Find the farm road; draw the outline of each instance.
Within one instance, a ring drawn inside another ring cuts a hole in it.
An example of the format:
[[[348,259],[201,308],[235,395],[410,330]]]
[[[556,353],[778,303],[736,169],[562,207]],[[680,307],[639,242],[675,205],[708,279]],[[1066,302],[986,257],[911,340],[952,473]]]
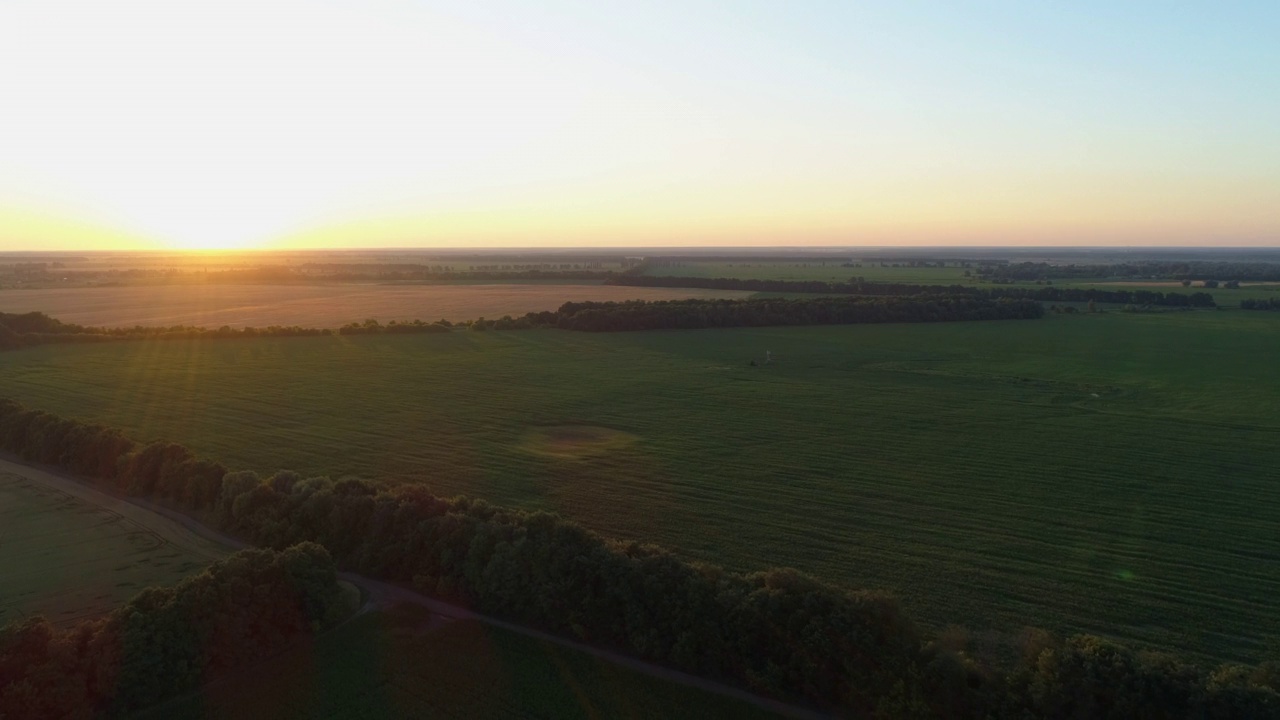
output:
[[[740,700],[784,716],[809,719],[827,718],[827,715],[763,698],[733,687],[572,641],[553,635],[473,612],[465,608],[434,600],[405,587],[372,579],[354,573],[340,572],[339,578],[360,587],[366,599],[358,614],[403,603],[424,607],[444,621],[471,620],[586,653],[612,663],[659,678]],[[115,512],[153,531],[170,543],[214,560],[252,545],[210,528],[183,514],[147,500],[119,495],[89,486],[68,476],[0,457],[0,472],[10,472]]]

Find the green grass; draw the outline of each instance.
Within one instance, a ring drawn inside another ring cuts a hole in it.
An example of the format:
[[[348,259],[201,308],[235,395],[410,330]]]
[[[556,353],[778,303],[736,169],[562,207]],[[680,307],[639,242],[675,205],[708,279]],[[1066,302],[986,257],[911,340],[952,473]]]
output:
[[[979,634],[1031,625],[1109,635],[1134,644],[1184,651],[1203,658],[1257,660],[1280,645],[1280,494],[1280,418],[1274,362],[1280,319],[1274,313],[1208,312],[1050,316],[1038,321],[589,334],[546,331],[49,346],[0,355],[0,393],[40,408],[116,425],[138,438],[168,437],[236,467],[375,477],[424,483],[439,494],[465,493],[503,504],[553,509],[611,535],[649,540],[737,569],[790,565],[851,587],[890,588],[916,617],[931,625],[964,624]],[[551,426],[595,426],[635,437],[606,453],[567,457],[530,451],[529,432]],[[768,350],[778,359],[771,366],[747,367]]]
[[[142,717],[170,720],[209,718],[229,719],[450,717],[459,718],[763,718],[775,716],[746,703],[648,676],[559,646],[468,621],[457,622],[429,632],[421,630],[429,618],[421,611],[411,608],[362,616],[315,641],[202,689],[199,694],[156,708]]]
[[[210,556],[176,546],[157,533],[123,515],[10,473],[0,471],[0,626],[39,613],[63,626],[84,618],[105,614],[126,602],[146,586],[171,585],[209,565]]]

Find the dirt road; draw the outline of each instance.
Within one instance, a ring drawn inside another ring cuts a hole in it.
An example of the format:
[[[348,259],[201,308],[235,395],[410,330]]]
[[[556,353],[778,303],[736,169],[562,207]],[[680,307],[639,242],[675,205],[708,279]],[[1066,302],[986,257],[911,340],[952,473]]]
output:
[[[444,620],[469,619],[543,641],[558,644],[655,677],[741,700],[788,717],[812,719],[829,717],[818,713],[762,698],[736,688],[572,641],[553,635],[473,612],[465,608],[434,600],[405,587],[342,571],[338,577],[361,588],[366,600],[358,612],[364,613],[402,603],[424,607]],[[147,500],[115,494],[90,486],[64,474],[16,462],[8,458],[0,458],[0,470],[23,476],[84,500],[110,509],[158,533],[174,544],[204,554],[212,559],[223,557],[233,551],[251,546],[247,543],[208,527],[188,516]]]

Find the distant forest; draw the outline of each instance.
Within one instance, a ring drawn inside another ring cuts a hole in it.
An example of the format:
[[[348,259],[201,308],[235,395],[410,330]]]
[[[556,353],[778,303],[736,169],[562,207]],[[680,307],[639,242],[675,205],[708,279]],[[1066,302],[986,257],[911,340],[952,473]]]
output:
[[[950,295],[992,300],[1008,299],[1031,300],[1042,302],[1091,302],[1178,307],[1214,307],[1215,303],[1212,295],[1203,292],[1185,293],[1169,293],[1145,290],[1104,290],[1093,288],[1038,287],[1034,288],[985,288],[963,285],[924,285],[896,283],[802,281],[631,275],[622,275],[609,280],[604,284],[649,287],[672,287],[741,290],[759,292],[841,294],[873,296],[909,296]]]
[[[982,267],[977,270],[978,276],[997,282],[1008,282],[1074,278],[1104,278],[1111,277],[1200,281],[1209,280],[1232,281],[1280,281],[1280,263],[1263,262],[1179,261],[1146,261],[1140,262],[1105,264],[1058,265],[1042,262],[1024,262]]]
[[[941,296],[871,298],[861,297],[821,297],[812,299],[694,300],[565,303],[556,314],[555,327],[592,332],[751,326],[815,325],[876,323],[941,322],[1038,318],[1044,315],[1043,306],[1028,300]]]
[[[1262,299],[1243,299],[1240,304],[1241,309],[1248,310],[1280,311],[1280,298],[1272,298]]]

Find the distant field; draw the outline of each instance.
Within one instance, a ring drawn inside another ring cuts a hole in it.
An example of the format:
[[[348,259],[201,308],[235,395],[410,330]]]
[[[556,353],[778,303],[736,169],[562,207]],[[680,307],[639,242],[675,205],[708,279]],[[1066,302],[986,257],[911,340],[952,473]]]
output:
[[[30,479],[30,470],[0,463],[0,587],[0,626],[32,614],[43,614],[53,622],[65,625],[84,617],[100,615],[118,607],[147,586],[170,585],[198,571],[225,553],[223,548],[203,540],[162,519],[159,528],[137,521],[138,509],[123,503],[110,509]]]
[[[982,285],[986,287],[1039,287],[1035,282],[1020,282],[1009,285],[989,285],[981,283],[976,276],[976,268],[968,268],[972,275],[965,277],[966,268],[949,266],[944,268],[928,267],[882,267],[877,262],[863,262],[861,267],[846,268],[835,262],[790,262],[762,261],[729,263],[688,261],[674,266],[649,267],[645,272],[649,275],[724,278],[791,280],[815,280],[833,282],[845,282],[857,275],[869,282],[952,285]],[[1184,289],[1180,281],[1094,279],[1055,279],[1052,284],[1061,287],[1096,288],[1107,290],[1126,289],[1148,289],[1166,292],[1210,292],[1220,306],[1234,307],[1244,298],[1264,299],[1280,295],[1280,283],[1242,282],[1240,289],[1204,288],[1199,281]]]
[[[1242,282],[1239,289],[1205,288],[1198,282],[1189,287],[1183,287],[1179,281],[1098,281],[1062,280],[1055,283],[1062,287],[1098,288],[1104,290],[1127,289],[1147,289],[1163,292],[1178,292],[1182,293],[1205,292],[1211,294],[1218,305],[1226,307],[1236,307],[1245,298],[1263,299],[1280,297],[1280,284],[1275,283],[1249,282]]]
[[[0,312],[43,312],[66,322],[92,326],[183,325],[203,327],[293,325],[330,328],[375,317],[381,322],[447,319],[453,321],[553,310],[568,301],[657,300],[698,297],[719,298],[747,297],[751,293],[735,291],[621,287],[592,285],[509,284],[433,286],[336,284],[332,285],[176,285],[26,290],[0,290]]]
[[[157,720],[325,718],[552,718],[768,718],[777,716],[742,702],[645,675],[570,649],[464,620],[424,634],[421,629],[430,619],[411,608],[362,616],[303,648],[295,649],[237,676],[231,676],[189,698],[167,704],[140,716]]]
[[[944,268],[924,267],[881,267],[879,263],[864,262],[861,267],[842,267],[840,262],[783,262],[759,261],[730,263],[689,261],[671,266],[652,266],[645,271],[646,275],[692,277],[788,280],[815,280],[844,283],[854,276],[862,276],[869,282],[892,282],[926,284],[974,284],[977,278],[964,276],[965,268],[949,266]],[[977,272],[972,267],[969,272]]]
[[[1029,623],[1064,631],[1087,631],[1215,659],[1257,660],[1280,647],[1280,408],[1274,363],[1280,318],[1268,313],[1208,312],[1050,316],[1038,321],[587,334],[545,331],[47,346],[0,354],[0,393],[39,408],[117,425],[143,440],[163,435],[236,467],[369,476],[425,484],[439,494],[465,493],[498,503],[554,509],[612,535],[649,540],[741,570],[788,564],[849,586],[893,589],[924,622],[1012,632]]]

